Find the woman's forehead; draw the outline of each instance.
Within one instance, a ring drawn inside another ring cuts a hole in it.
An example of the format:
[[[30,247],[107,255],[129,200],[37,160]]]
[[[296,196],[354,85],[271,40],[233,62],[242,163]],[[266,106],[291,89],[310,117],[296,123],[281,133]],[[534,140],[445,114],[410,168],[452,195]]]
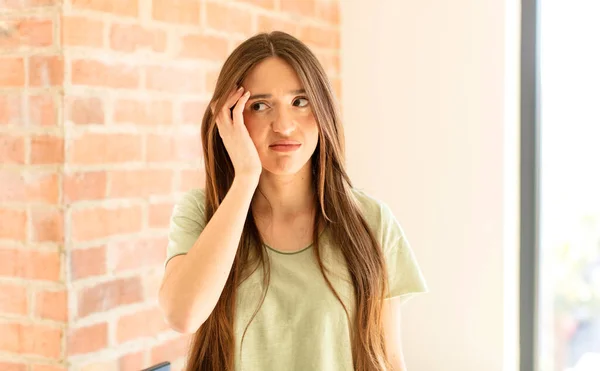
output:
[[[292,67],[280,58],[269,58],[262,61],[253,68],[249,72],[242,84],[245,89],[249,90],[254,94],[265,94],[280,95],[287,94],[292,91],[298,90],[304,88],[296,73]]]

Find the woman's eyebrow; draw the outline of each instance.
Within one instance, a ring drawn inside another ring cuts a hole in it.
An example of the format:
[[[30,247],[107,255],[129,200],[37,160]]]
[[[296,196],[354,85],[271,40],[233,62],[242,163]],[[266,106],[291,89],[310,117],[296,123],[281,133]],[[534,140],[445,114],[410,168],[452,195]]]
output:
[[[265,99],[272,98],[272,94],[257,94],[255,95],[251,95],[248,100],[259,99]],[[305,89],[299,89],[295,90],[289,91],[289,94],[292,95],[301,94],[306,93]]]

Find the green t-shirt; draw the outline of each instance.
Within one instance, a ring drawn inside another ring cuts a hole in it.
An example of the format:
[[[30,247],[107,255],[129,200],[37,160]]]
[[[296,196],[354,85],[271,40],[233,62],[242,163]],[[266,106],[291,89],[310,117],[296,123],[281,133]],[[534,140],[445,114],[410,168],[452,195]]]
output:
[[[296,252],[282,252],[266,246],[271,266],[271,279],[264,302],[248,328],[240,353],[240,341],[244,330],[259,303],[262,291],[262,269],[258,270],[239,286],[236,301],[237,308],[234,323],[236,340],[235,357],[236,371],[353,370],[350,337],[351,322],[347,318],[342,306],[326,284],[313,253],[313,245]],[[401,227],[387,205],[354,188],[353,192],[369,224],[383,247],[388,271],[389,287],[388,298],[402,296],[405,300],[413,294],[427,291],[426,285],[409,244]],[[192,247],[206,224],[204,212],[204,190],[195,189],[186,193],[174,208],[171,219],[166,261],[177,255],[184,254]],[[342,255],[337,246],[333,245],[325,228],[319,238],[322,261],[328,269],[331,282],[348,309],[352,322],[354,319],[354,296],[350,278]]]

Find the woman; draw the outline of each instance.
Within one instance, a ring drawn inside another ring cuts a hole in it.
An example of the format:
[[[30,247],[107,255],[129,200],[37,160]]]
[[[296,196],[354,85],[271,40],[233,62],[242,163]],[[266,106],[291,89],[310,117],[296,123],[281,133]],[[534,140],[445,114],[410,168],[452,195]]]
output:
[[[426,291],[425,283],[401,228],[387,206],[352,187],[344,166],[342,126],[331,86],[323,69],[311,51],[297,39],[282,32],[253,36],[236,48],[225,62],[218,79],[213,97],[201,123],[206,175],[205,189],[190,190],[174,208],[170,228],[165,274],[159,297],[160,304],[171,327],[181,332],[196,332],[187,364],[187,371],[350,370],[404,370],[398,333],[399,307],[409,294]]]

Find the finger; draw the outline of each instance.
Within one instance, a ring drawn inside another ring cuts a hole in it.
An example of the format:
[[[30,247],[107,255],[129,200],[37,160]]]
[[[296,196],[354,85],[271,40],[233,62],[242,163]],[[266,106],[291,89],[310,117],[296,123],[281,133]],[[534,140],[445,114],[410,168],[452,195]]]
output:
[[[238,99],[242,96],[244,89],[245,88],[241,87],[240,88],[233,92],[233,94],[229,96],[223,108],[228,110],[232,107],[234,106]]]
[[[215,120],[219,135],[223,138],[229,135],[233,127],[232,123],[230,118],[224,120],[220,115]]]
[[[243,91],[243,87],[239,87],[239,89],[234,89],[229,93],[225,103],[224,107],[231,107],[238,98],[235,98],[236,94],[240,96]],[[210,104],[211,113],[215,116],[215,111],[217,104],[218,100],[213,100]]]
[[[231,115],[224,115],[225,111],[226,110],[222,109],[214,116],[214,119],[219,129],[222,130],[224,129],[223,126],[231,126],[232,124],[232,120],[230,116]],[[226,111],[229,112],[229,110]]]
[[[250,91],[246,91],[239,99],[237,102],[233,111],[233,124],[236,125],[239,123],[243,123],[243,111],[248,100],[250,96]]]
[[[217,116],[216,120],[219,125],[224,126],[230,126],[233,124],[231,118],[229,114],[225,114],[230,112],[227,110],[222,109]]]
[[[231,115],[231,108],[243,93],[243,87],[240,87],[236,90],[232,90],[229,95],[227,99],[225,104],[218,113],[215,118],[215,120],[220,131],[226,130],[233,125],[233,121]],[[217,102],[214,102],[215,107]],[[213,108],[214,111],[214,105]]]

